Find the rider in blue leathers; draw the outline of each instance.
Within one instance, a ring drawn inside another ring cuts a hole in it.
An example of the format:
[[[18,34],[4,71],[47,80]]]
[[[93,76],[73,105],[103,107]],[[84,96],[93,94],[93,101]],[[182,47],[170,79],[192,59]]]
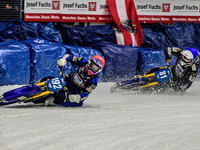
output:
[[[99,55],[97,55],[93,56],[90,60],[87,60],[81,57],[77,57],[69,54],[67,54],[57,61],[57,63],[58,67],[62,67],[66,65],[68,61],[69,62],[79,67],[76,71],[71,74],[66,74],[65,73],[64,78],[66,82],[66,89],[62,90],[58,92],[54,93],[53,98],[50,95],[45,101],[45,106],[48,106],[51,102],[67,107],[78,107],[82,106],[84,101],[89,95],[96,87],[98,83],[99,74],[103,69],[105,65],[105,61],[104,58]],[[46,80],[47,78],[43,79],[41,80]]]
[[[172,81],[171,79],[170,87],[171,87],[176,91],[185,91],[191,86],[194,81],[195,80],[199,65],[200,56],[197,50],[194,48],[183,49],[175,47],[166,47],[164,50],[165,57],[167,62],[170,62],[171,57],[172,59],[172,55],[173,55],[177,57],[176,65],[171,68],[173,76]],[[145,74],[148,74],[154,72],[158,70],[158,68],[154,68],[156,69],[152,69]]]

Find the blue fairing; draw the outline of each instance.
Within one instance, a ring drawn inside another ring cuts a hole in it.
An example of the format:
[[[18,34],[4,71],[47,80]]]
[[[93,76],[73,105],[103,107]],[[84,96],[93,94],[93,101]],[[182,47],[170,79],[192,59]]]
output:
[[[160,70],[159,70],[155,72],[156,80],[158,83],[165,83],[169,81],[172,76],[171,71],[170,69],[165,68]]]
[[[3,95],[4,99],[8,101],[15,100],[20,97],[22,96],[29,97],[33,96],[42,92],[41,87],[34,85],[28,85],[30,86],[26,86],[12,90],[4,93]]]
[[[5,101],[0,104],[1,105],[6,105],[13,104],[19,101],[17,100],[12,100],[10,101]]]
[[[61,77],[54,78],[50,80],[47,81],[47,83],[49,91],[55,92],[60,90],[63,89],[66,84],[66,83],[63,76],[59,76]]]

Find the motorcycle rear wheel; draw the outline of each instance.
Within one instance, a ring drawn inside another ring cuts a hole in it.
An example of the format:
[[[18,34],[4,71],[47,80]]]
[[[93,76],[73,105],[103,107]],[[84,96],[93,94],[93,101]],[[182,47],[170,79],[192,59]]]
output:
[[[110,93],[116,93],[126,91],[139,91],[141,86],[147,85],[149,82],[149,78],[145,77],[136,77],[138,78],[133,78],[128,80],[122,81],[116,83],[112,86],[110,88]]]

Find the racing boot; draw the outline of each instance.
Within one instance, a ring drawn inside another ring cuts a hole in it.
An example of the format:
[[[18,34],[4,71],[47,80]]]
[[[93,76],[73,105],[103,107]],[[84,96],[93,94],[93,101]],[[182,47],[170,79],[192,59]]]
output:
[[[48,106],[53,103],[54,99],[54,96],[51,96],[47,97],[47,98],[44,103],[45,106]]]

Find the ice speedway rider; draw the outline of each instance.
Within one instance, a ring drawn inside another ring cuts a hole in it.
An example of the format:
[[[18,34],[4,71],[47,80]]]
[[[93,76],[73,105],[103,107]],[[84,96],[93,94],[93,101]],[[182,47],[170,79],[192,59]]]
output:
[[[39,103],[44,102],[46,107],[47,106],[51,103],[58,104],[67,107],[78,107],[82,106],[84,101],[89,95],[96,87],[98,83],[99,74],[103,69],[105,65],[105,59],[99,55],[96,55],[92,57],[89,61],[84,58],[80,57],[77,57],[69,54],[65,54],[62,58],[57,61],[57,63],[58,67],[62,67],[66,65],[68,61],[73,64],[78,66],[79,68],[74,72],[70,74],[64,74],[64,78],[66,82],[66,89],[59,91],[48,97],[40,100],[35,103]],[[39,82],[44,81],[48,79],[48,77],[45,77],[36,82]]]
[[[185,50],[175,47],[166,47],[164,50],[165,57],[167,62],[169,62],[173,55],[177,57],[176,63],[175,64],[171,69],[173,76],[169,85],[170,87],[176,91],[185,91],[191,86],[194,81],[195,80],[199,65],[200,55],[196,49],[194,48],[189,48]],[[158,68],[155,68],[148,71],[145,73],[148,74],[154,72],[158,70]]]

